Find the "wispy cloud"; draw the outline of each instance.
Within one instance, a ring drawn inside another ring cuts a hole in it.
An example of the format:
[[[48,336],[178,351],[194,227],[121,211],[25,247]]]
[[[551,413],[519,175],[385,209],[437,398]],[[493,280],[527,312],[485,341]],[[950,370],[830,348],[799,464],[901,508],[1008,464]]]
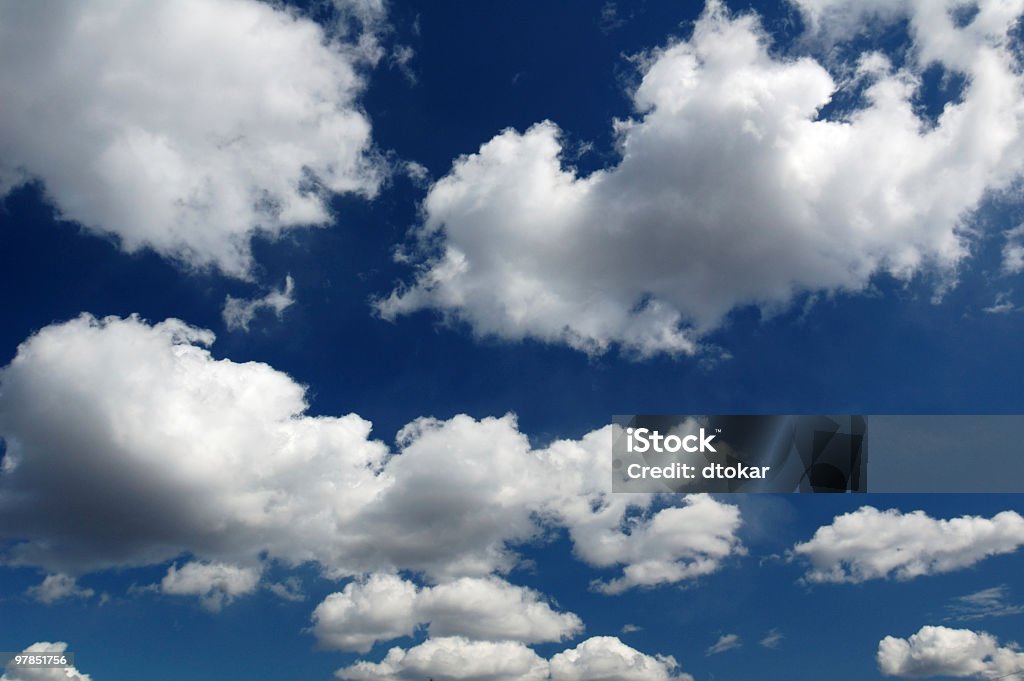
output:
[[[759,645],[765,648],[774,649],[778,647],[784,636],[778,629],[772,628],[766,635],[766,636],[759,641]]]
[[[49,574],[39,585],[28,588],[27,593],[37,600],[45,604],[49,604],[72,597],[86,599],[92,597],[95,593],[93,589],[79,587],[74,577],[64,574]]]
[[[737,634],[725,634],[720,637],[716,643],[708,648],[706,652],[708,656],[722,653],[740,647],[742,644],[740,638]]]
[[[983,311],[990,314],[1005,314],[1013,311],[1017,308],[1010,299],[1012,291],[1005,291],[996,294],[995,300],[991,306],[983,308]]]
[[[265,309],[272,310],[280,320],[284,311],[294,303],[294,279],[288,274],[283,288],[272,290],[261,298],[252,299],[238,298],[228,295],[222,310],[222,316],[228,330],[237,330],[248,331],[250,324],[260,310]]]
[[[950,614],[945,620],[962,621],[975,620],[985,618],[1024,614],[1024,605],[1009,603],[1009,588],[1005,585],[1000,585],[958,597],[946,606]]]

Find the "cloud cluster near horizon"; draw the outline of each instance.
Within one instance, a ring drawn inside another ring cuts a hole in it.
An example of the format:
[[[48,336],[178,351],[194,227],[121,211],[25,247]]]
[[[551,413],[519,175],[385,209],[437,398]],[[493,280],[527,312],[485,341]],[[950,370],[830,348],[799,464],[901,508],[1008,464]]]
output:
[[[546,660],[522,644],[515,642],[471,641],[460,636],[428,640],[410,649],[392,648],[380,663],[358,662],[337,672],[338,678],[356,681],[417,681],[425,676],[486,681],[692,681],[692,675],[676,672],[679,663],[671,656],[650,656],[635,650],[614,637],[593,637]]]
[[[346,679],[401,679],[458,664],[486,650],[496,655],[475,678],[591,679],[611,668],[618,678],[676,678],[674,662],[635,651],[616,639],[591,638],[546,660],[528,646],[574,638],[584,631],[579,616],[558,610],[541,594],[504,578],[521,561],[517,548],[554,530],[565,531],[577,559],[594,570],[591,589],[604,594],[682,583],[714,573],[744,555],[739,507],[706,495],[611,494],[607,428],[535,448],[510,414],[500,418],[417,419],[399,431],[394,449],[370,437],[370,423],[359,416],[309,416],[304,386],[266,364],[216,359],[209,350],[214,334],[173,319],[152,325],[140,319],[84,316],[46,327],[22,343],[12,363],[0,370],[0,434],[6,446],[0,465],[0,525],[6,544],[0,559],[7,566],[35,566],[51,573],[31,593],[46,602],[95,594],[74,578],[106,569],[173,563],[161,581],[141,590],[197,598],[211,612],[263,587],[291,601],[302,597],[293,584],[260,585],[266,568],[314,563],[329,579],[355,578],[314,608],[311,631],[323,647],[367,653],[379,643],[427,632],[428,639],[410,647],[393,647],[381,662],[359,662],[338,672]],[[902,579],[966,568],[990,556],[1015,552],[1024,542],[1024,520],[1014,511],[949,519],[864,507],[836,518],[790,552],[810,564],[805,579],[812,582],[854,582],[891,577]],[[708,650],[710,655],[738,647],[739,635],[727,634]],[[778,644],[777,632],[761,642],[767,648]]]
[[[174,319],[151,325],[135,317],[98,319],[86,315],[45,328],[24,342],[12,362],[0,372],[0,433],[7,445],[0,476],[0,516],[3,536],[14,542],[1,556],[4,564],[38,566],[50,572],[76,575],[107,568],[157,564],[188,554],[200,562],[165,578],[164,589],[212,597],[231,596],[234,587],[204,589],[212,577],[246,576],[210,564],[255,568],[265,559],[292,566],[313,561],[331,578],[411,570],[433,583],[506,572],[518,564],[516,545],[539,538],[550,528],[567,529],[576,557],[588,565],[621,574],[594,582],[595,589],[609,593],[691,579],[717,571],[724,561],[745,551],[736,535],[741,523],[738,507],[699,494],[676,499],[671,507],[648,494],[610,494],[606,428],[534,449],[511,415],[498,418],[417,419],[399,432],[396,451],[370,436],[370,423],[356,414],[335,417],[306,415],[305,387],[266,364],[215,359],[206,347],[215,336]]]
[[[977,632],[967,629],[954,629],[941,626],[924,626],[916,633],[905,639],[887,635],[878,645],[877,658],[880,671],[887,676],[918,678],[923,677],[946,677],[988,679],[1010,678],[1024,669],[1024,654],[1014,642],[1000,648],[997,638],[985,632]]]

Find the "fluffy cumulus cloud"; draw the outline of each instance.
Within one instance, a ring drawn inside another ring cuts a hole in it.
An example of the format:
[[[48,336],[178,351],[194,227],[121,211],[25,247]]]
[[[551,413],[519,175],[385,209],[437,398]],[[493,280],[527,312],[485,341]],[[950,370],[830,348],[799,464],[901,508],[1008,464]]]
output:
[[[679,665],[672,656],[652,656],[639,652],[614,637],[601,636],[588,639],[574,648],[555,655],[550,661],[550,672],[552,681],[693,681],[693,677],[688,674],[674,674]]]
[[[161,582],[160,589],[163,593],[175,595],[192,595],[200,597],[203,606],[212,611],[218,611],[237,596],[248,594],[256,590],[260,579],[260,572],[255,569],[238,567],[219,563],[190,562],[179,568],[173,564]]]
[[[662,509],[649,518],[626,524],[630,531],[624,534],[620,523],[610,523],[607,515],[617,513],[613,506],[588,513],[579,508],[573,509],[581,515],[571,525],[570,533],[575,541],[576,553],[588,564],[604,567],[623,565],[623,576],[607,581],[595,580],[592,585],[596,590],[609,594],[617,594],[636,587],[649,587],[691,579],[716,572],[725,558],[746,553],[736,537],[741,521],[739,509],[706,496],[687,495],[679,506]]]
[[[364,581],[350,583],[340,592],[331,594],[314,610],[312,631],[322,647],[366,652],[377,642],[410,635],[420,626],[426,625],[432,637],[462,636],[474,640],[512,640],[528,643],[557,641],[579,634],[583,628],[582,621],[574,613],[557,613],[536,591],[511,584],[499,578],[464,578],[438,586],[421,588],[395,575],[373,575]]]
[[[58,214],[95,232],[114,235],[127,252],[147,247],[195,266],[215,266],[234,276],[247,276],[251,263],[249,239],[256,232],[274,236],[290,226],[326,224],[331,218],[326,199],[333,192],[375,193],[380,175],[370,152],[370,124],[356,102],[364,83],[358,64],[373,58],[373,41],[328,30],[282,7],[253,0],[192,0],[170,3],[118,0],[114,2],[4,3],[0,9],[0,97],[5,103],[0,123],[0,196],[30,181],[39,180]],[[368,3],[356,3],[352,13],[368,23],[374,14]]]
[[[79,672],[74,666],[60,667],[44,667],[20,665],[12,662],[4,668],[4,674],[0,677],[0,681],[91,681],[90,675]],[[36,642],[20,652],[31,654],[59,655],[66,652],[68,648],[68,644],[64,642]]]
[[[534,449],[511,415],[495,418],[417,419],[399,432],[395,450],[370,437],[370,423],[354,414],[338,417],[307,415],[303,386],[265,364],[214,359],[208,348],[214,334],[173,319],[151,325],[135,317],[98,319],[85,315],[45,328],[21,344],[13,361],[0,371],[0,435],[7,445],[0,470],[0,535],[9,541],[0,558],[5,564],[39,566],[52,573],[77,574],[107,568],[160,563],[187,554],[200,564],[218,563],[254,570],[268,560],[290,565],[313,561],[331,578],[408,570],[435,584],[507,571],[517,563],[516,545],[542,536],[552,528],[567,528],[577,556],[588,565],[623,572],[602,588],[610,591],[675,582],[709,573],[743,550],[737,536],[741,519],[736,507],[699,494],[668,500],[683,505],[664,507],[655,495],[610,493],[609,428]],[[432,590],[429,602],[437,622],[447,621],[451,589],[465,588],[530,606],[531,595],[492,583],[466,583]],[[212,576],[209,566],[192,568],[189,574]]]
[[[541,681],[547,679],[547,662],[520,642],[479,642],[456,637],[429,640],[410,649],[392,648],[380,663],[360,661],[335,673],[338,678],[356,681],[418,681],[424,678],[470,681]]]
[[[1024,655],[1014,643],[1000,648],[997,638],[987,633],[963,629],[955,629],[939,626],[924,626],[915,634],[906,639],[889,636],[880,641],[877,654],[878,665],[883,674],[890,676],[919,678],[924,677],[945,677],[989,679],[1007,678],[1024,670]]]
[[[392,648],[380,663],[358,662],[337,672],[338,678],[359,681],[412,681],[427,678],[474,681],[693,681],[688,674],[674,674],[678,664],[671,656],[649,656],[630,647],[613,637],[597,637],[586,640],[576,647],[555,655],[548,662],[519,642],[487,642],[471,641],[461,637],[432,638],[410,649]]]
[[[831,524],[818,529],[810,540],[796,545],[792,550],[793,555],[810,561],[810,566],[804,578],[811,582],[841,582],[858,583],[872,579],[893,578],[901,580],[967,568],[990,556],[1012,553],[1024,544],[1024,517],[1013,511],[1004,511],[990,518],[966,516],[949,519],[934,519],[920,511],[906,513],[893,509],[885,511],[866,506],[852,512],[836,517]]]
[[[386,318],[429,308],[467,322],[477,334],[511,339],[532,338],[599,353],[615,342],[635,354],[695,352],[703,334],[721,325],[729,310],[749,304],[777,310],[805,291],[858,292],[879,272],[906,280],[925,270],[938,273],[947,287],[970,248],[965,222],[986,193],[1009,186],[1024,167],[1022,78],[1006,36],[1024,7],[1021,0],[982,0],[977,18],[959,28],[943,9],[961,4],[956,0],[887,3],[893,11],[877,13],[881,23],[909,17],[912,48],[900,67],[874,52],[830,70],[813,58],[775,57],[755,15],[731,16],[721,3],[712,0],[689,37],[645,56],[641,83],[633,93],[636,117],[615,123],[621,159],[615,166],[583,176],[562,163],[563,146],[558,125],[545,120],[522,132],[508,129],[454,163],[450,172],[430,188],[412,256],[420,265],[413,282],[376,303]],[[967,79],[961,99],[948,103],[934,124],[916,107],[925,68],[935,64]],[[848,28],[862,27],[856,7],[881,7],[881,3],[800,1],[812,23],[850,16]],[[860,98],[854,109],[823,117],[819,115],[840,90]],[[838,28],[834,40],[852,37]]]
[[[49,604],[72,597],[86,599],[92,597],[96,592],[92,589],[79,587],[75,578],[65,574],[54,574],[46,576],[40,584],[29,588],[26,593],[42,603]]]
[[[394,575],[373,575],[362,583],[352,582],[340,592],[330,594],[314,609],[312,631],[321,647],[366,652],[378,641],[384,641],[411,635],[422,620],[416,615],[417,586]]]

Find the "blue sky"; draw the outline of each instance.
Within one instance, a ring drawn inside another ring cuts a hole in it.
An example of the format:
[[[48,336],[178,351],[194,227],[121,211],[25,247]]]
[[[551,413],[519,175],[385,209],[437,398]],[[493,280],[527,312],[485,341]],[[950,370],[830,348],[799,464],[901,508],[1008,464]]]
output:
[[[990,678],[1020,670],[1023,523],[1019,495],[720,496],[708,501],[611,495],[601,429],[618,413],[1016,414],[1024,412],[1019,348],[1024,98],[1019,72],[1021,3],[980,2],[977,17],[950,0],[948,25],[928,3],[731,3],[703,14],[698,3],[613,2],[478,4],[339,2],[285,8],[244,0],[192,4],[0,7],[1,98],[14,103],[0,117],[0,283],[6,291],[0,338],[0,650],[64,641],[91,679],[329,678],[340,668],[351,678],[800,679],[910,676]],[[387,589],[420,594],[397,615],[373,597],[358,615],[315,608],[365,593],[387,575]],[[226,298],[255,302],[292,277],[295,286],[280,314],[261,307],[243,329],[224,315]],[[468,625],[508,611],[498,592],[532,605],[524,630],[487,631]],[[337,643],[341,631],[373,629],[376,613],[403,631],[361,647]],[[509,661],[503,669],[477,669],[461,656]],[[449,651],[423,663],[434,644]]]

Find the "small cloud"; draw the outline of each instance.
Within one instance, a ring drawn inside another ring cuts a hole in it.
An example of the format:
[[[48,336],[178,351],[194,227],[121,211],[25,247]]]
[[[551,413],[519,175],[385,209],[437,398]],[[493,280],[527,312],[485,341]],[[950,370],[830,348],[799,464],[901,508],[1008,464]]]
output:
[[[410,85],[416,85],[418,81],[416,74],[410,64],[416,53],[411,46],[405,45],[397,45],[391,52],[389,56],[389,60],[392,66],[398,69],[406,79]]]
[[[219,563],[189,562],[180,568],[172,564],[160,585],[160,589],[164,594],[181,595],[194,595],[199,597],[203,608],[215,613],[239,596],[252,593],[259,583],[260,573],[258,569],[240,567]]]
[[[1005,314],[1013,311],[1017,308],[1010,299],[1012,291],[998,292],[992,306],[983,308],[983,311],[990,314]]]
[[[294,303],[294,280],[289,274],[285,280],[284,288],[280,290],[272,290],[261,298],[255,299],[236,298],[230,295],[226,297],[222,313],[223,319],[228,329],[233,331],[237,330],[248,331],[249,325],[255,317],[258,311],[265,308],[273,310],[278,319],[282,318],[284,310]]]
[[[615,2],[608,0],[601,8],[598,23],[599,29],[605,34],[613,32],[624,25],[625,21],[619,13],[618,7]]]
[[[52,574],[45,577],[42,583],[27,590],[28,594],[40,602],[50,604],[68,598],[90,598],[95,594],[94,590],[78,586],[75,578],[65,574]]]
[[[778,629],[772,628],[766,635],[766,636],[759,641],[759,645],[765,648],[774,649],[778,647],[784,636]]]
[[[643,628],[639,626],[630,623],[626,623],[621,629],[621,634],[629,634],[638,632],[643,630]]]
[[[430,175],[428,168],[422,164],[415,161],[407,161],[401,165],[402,169],[414,184],[425,186],[429,183]]]
[[[269,584],[267,588],[270,592],[282,599],[287,601],[296,602],[304,601],[306,597],[302,590],[302,581],[295,577],[290,577],[282,582]]]
[[[707,649],[706,655],[713,655],[718,654],[740,647],[742,644],[738,635],[734,634],[725,634],[720,637],[716,643]]]
[[[1009,275],[1021,273],[1024,269],[1024,224],[1005,232],[1006,242],[1002,251],[1002,267],[1003,273]]]
[[[1024,614],[1024,605],[1008,603],[1009,591],[1007,585],[1000,585],[956,598],[946,607],[950,614],[945,620],[965,621],[993,617],[1016,615]]]

